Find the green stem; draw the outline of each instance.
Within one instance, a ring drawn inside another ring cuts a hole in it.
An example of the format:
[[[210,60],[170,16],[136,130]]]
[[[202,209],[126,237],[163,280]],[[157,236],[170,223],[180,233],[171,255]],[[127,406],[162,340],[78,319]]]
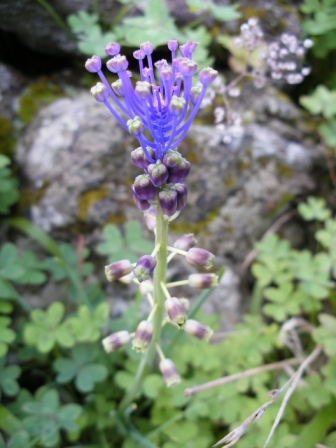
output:
[[[156,236],[155,247],[160,243],[160,247],[156,255],[157,264],[154,273],[153,284],[154,282],[154,303],[157,307],[153,319],[153,336],[150,344],[140,362],[133,384],[121,402],[118,410],[123,413],[132,402],[137,394],[139,393],[141,384],[145,374],[150,367],[154,358],[156,351],[156,344],[159,343],[164,315],[164,307],[165,295],[160,283],[166,281],[167,253],[168,221],[164,219],[163,214],[159,205],[156,205]]]

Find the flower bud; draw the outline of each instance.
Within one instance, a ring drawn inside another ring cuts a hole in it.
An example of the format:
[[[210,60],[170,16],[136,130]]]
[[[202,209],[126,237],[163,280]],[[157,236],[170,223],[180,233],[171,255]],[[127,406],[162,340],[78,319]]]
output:
[[[160,69],[160,77],[162,80],[163,81],[169,81],[173,79],[173,73],[171,67],[167,66]]]
[[[151,206],[145,213],[145,222],[149,230],[154,231],[154,230],[156,227],[156,211],[155,207]]]
[[[105,267],[105,274],[107,278],[108,281],[111,282],[124,276],[125,276],[131,272],[132,272],[133,268],[132,263],[128,260],[120,260],[106,266]]]
[[[151,68],[146,67],[142,70],[142,74],[145,78],[149,78],[151,75],[153,71],[153,69]]]
[[[153,45],[149,42],[147,41],[141,44],[140,43],[140,48],[147,56],[152,54],[153,50]]]
[[[216,78],[218,74],[218,72],[210,67],[205,67],[199,74],[200,83],[206,86],[212,83]]]
[[[137,351],[138,352],[144,352],[146,348],[147,348],[151,341],[153,332],[153,324],[150,322],[145,320],[140,322],[135,333],[135,335],[133,339],[132,346],[133,350]]]
[[[131,152],[131,159],[134,164],[138,167],[143,169],[147,169],[147,168],[150,163],[147,158],[142,148],[143,147],[139,147],[137,148]],[[153,157],[153,152],[151,148],[147,146],[147,150],[150,156]]]
[[[197,42],[191,41],[187,41],[184,45],[184,51],[188,53],[193,53],[195,51],[198,44]]]
[[[138,261],[135,268],[134,267],[133,273],[134,275],[140,283],[143,281],[148,280],[154,269],[157,263],[155,258],[149,255],[143,255]]]
[[[180,383],[181,381],[180,377],[174,364],[171,359],[164,359],[160,361],[159,367],[162,374],[163,379],[167,387],[171,387]]]
[[[164,68],[170,67],[169,66],[169,65],[167,61],[168,60],[162,59],[158,61],[154,64],[156,68],[157,68],[159,72],[160,71]]]
[[[174,297],[172,297],[165,300],[165,308],[169,318],[171,322],[178,326],[179,328],[183,328],[185,323],[187,319],[187,316],[185,308],[178,298]]]
[[[183,97],[179,97],[175,95],[173,95],[169,106],[169,109],[173,116],[179,117],[182,114],[184,107],[186,103],[185,99]]]
[[[114,72],[112,73],[117,73],[120,71],[126,70],[128,66],[128,62],[125,56],[123,55],[118,54],[107,62],[106,65],[109,71]]]
[[[197,68],[197,64],[192,60],[188,58],[182,58],[182,59],[179,64],[179,70],[182,75],[186,77],[189,76],[191,76],[196,72]]]
[[[188,253],[186,256],[186,260],[190,263],[196,266],[200,267],[204,269],[209,270],[213,267],[214,263],[215,256],[210,252],[206,250],[199,248],[194,248],[196,247],[189,249]]]
[[[196,104],[200,96],[201,92],[202,89],[200,85],[198,85],[191,88],[189,98],[190,98],[190,102],[194,105]]]
[[[169,217],[173,216],[176,213],[177,209],[177,192],[174,190],[169,188],[165,188],[164,190],[159,193],[159,201],[161,209],[164,215],[168,216]]]
[[[104,102],[108,97],[108,93],[107,89],[103,83],[99,82],[94,86],[90,89],[90,90],[95,99],[99,102]]]
[[[143,211],[148,209],[150,207],[150,203],[145,199],[140,199],[137,195],[134,188],[134,185],[132,185],[132,195],[137,208]]]
[[[135,92],[137,96],[137,97],[143,100],[146,100],[150,94],[150,88],[151,86],[149,82],[145,81],[139,81],[136,83]]]
[[[185,332],[191,335],[196,337],[201,340],[205,340],[207,343],[211,337],[213,333],[213,332],[211,328],[195,320],[189,319],[188,319],[185,324],[184,329]]]
[[[102,62],[100,57],[95,55],[94,55],[86,61],[85,66],[85,67],[89,72],[94,73],[100,71],[102,66]]]
[[[139,49],[133,52],[133,57],[138,60],[143,60],[145,57],[146,56],[143,50]]]
[[[168,40],[167,43],[168,49],[171,51],[176,51],[178,47],[178,41],[176,40]]]
[[[189,276],[189,286],[194,288],[201,289],[208,289],[216,287],[218,284],[218,276],[214,274],[193,274]]]
[[[174,184],[172,188],[177,192],[177,211],[180,211],[184,209],[187,203],[188,190],[185,184],[179,183],[178,184]]]
[[[181,163],[182,163],[183,159],[181,155],[178,151],[174,150],[168,150],[165,154],[163,158],[163,162],[166,167],[171,168]]]
[[[114,92],[118,95],[123,97],[124,96],[124,92],[122,83],[121,79],[118,79],[118,80],[112,83],[111,86],[112,87]]]
[[[149,175],[152,182],[155,187],[160,187],[167,181],[169,174],[168,170],[164,164],[159,160],[154,164],[150,164],[147,169]]]
[[[153,199],[156,195],[156,188],[152,183],[149,177],[149,175],[144,174],[136,177],[133,185],[135,193],[138,197],[139,199],[143,199],[149,200]]]
[[[121,48],[119,44],[114,42],[109,42],[105,47],[105,53],[110,56],[114,56],[119,54],[120,52],[120,48]]]
[[[133,119],[129,119],[127,122],[127,124],[129,131],[132,135],[136,137],[140,135],[144,128],[143,122],[139,116],[135,116]]]
[[[174,183],[180,183],[184,181],[187,177],[189,174],[191,167],[191,166],[190,162],[185,159],[183,159],[181,163],[171,168],[169,168],[169,182]]]
[[[194,237],[194,234],[190,233],[192,234],[186,234],[181,237],[177,240],[175,242],[173,246],[178,249],[182,250],[187,251],[197,243],[197,241]]]
[[[128,331],[120,331],[110,335],[102,340],[102,344],[104,348],[104,350],[108,353],[113,352],[117,350],[128,343],[131,339],[130,335]]]

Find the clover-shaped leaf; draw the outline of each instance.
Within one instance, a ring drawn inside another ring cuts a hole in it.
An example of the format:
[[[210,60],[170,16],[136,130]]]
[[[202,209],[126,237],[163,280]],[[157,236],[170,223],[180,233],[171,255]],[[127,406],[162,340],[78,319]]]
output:
[[[31,318],[32,322],[27,323],[24,329],[24,336],[25,342],[29,345],[35,345],[40,352],[45,353],[50,351],[57,344],[58,344],[64,347],[72,347],[75,343],[74,338],[67,322],[61,323],[64,315],[65,309],[63,304],[59,302],[53,302],[46,312],[40,309],[33,310],[31,313]]]
[[[313,336],[315,341],[323,346],[325,353],[330,356],[336,356],[336,318],[328,314],[322,313],[318,317],[321,325],[313,331]]]
[[[62,384],[74,379],[77,389],[82,392],[89,392],[94,388],[95,384],[106,379],[108,371],[105,365],[90,362],[97,356],[97,350],[95,346],[79,346],[72,348],[71,358],[60,358],[55,361],[54,366],[55,370],[58,372],[57,381]]]
[[[78,271],[79,261],[79,254],[77,250],[73,248],[71,244],[65,243],[61,243],[59,248],[61,255],[61,259],[57,258],[50,258],[46,263],[49,269],[52,273],[56,281],[57,280],[63,280],[67,278],[68,274],[67,267],[71,268],[74,272]],[[89,262],[82,262],[81,274],[84,278],[91,274],[93,269],[93,264]],[[84,248],[83,251],[82,256],[84,260],[88,257],[90,252],[88,248]]]
[[[0,316],[0,357],[3,357],[7,352],[9,343],[13,342],[14,341],[16,336],[14,331],[11,329],[7,328],[11,322],[11,319],[7,317]]]
[[[38,438],[43,447],[53,447],[59,442],[59,432],[62,428],[67,431],[75,431],[79,429],[76,420],[80,416],[82,409],[79,405],[71,404],[60,406],[59,396],[56,390],[50,390],[40,389],[37,393],[34,401],[25,402],[22,407],[23,411],[30,415],[23,420],[23,428],[32,436]]]
[[[330,210],[326,206],[326,201],[322,198],[308,197],[307,202],[299,204],[298,211],[305,220],[309,221],[313,220],[324,221],[329,218],[331,214]]]
[[[20,391],[20,387],[16,380],[20,375],[21,371],[20,367],[16,365],[5,366],[5,358],[0,358],[0,399],[1,397],[1,391],[3,391],[5,395],[10,396],[15,396]]]
[[[312,114],[321,114],[327,119],[331,118],[336,115],[336,90],[329,90],[325,85],[319,85],[312,94],[308,96],[304,96],[300,98],[300,103]]]
[[[95,342],[100,338],[101,334],[101,328],[105,323],[108,317],[109,313],[109,306],[105,303],[100,303],[97,307],[93,312],[86,306],[81,306],[78,310],[78,315],[67,320],[67,328],[71,329],[71,331],[75,338],[80,342]]]

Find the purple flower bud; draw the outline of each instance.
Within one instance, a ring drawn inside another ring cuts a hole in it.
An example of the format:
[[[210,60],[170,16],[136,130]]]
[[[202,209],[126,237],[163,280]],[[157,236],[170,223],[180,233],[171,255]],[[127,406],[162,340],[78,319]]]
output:
[[[190,95],[189,94],[190,101],[194,106],[197,102],[201,93],[202,87],[198,85],[191,88]]]
[[[137,195],[135,191],[133,184],[132,186],[132,193],[134,201],[138,209],[142,210],[142,211],[146,210],[150,207],[150,203],[146,200],[140,199]]]
[[[197,68],[197,64],[192,60],[188,58],[182,58],[182,59],[179,63],[179,69],[180,73],[184,76],[191,76],[196,72]]]
[[[101,70],[102,64],[101,58],[98,56],[94,55],[86,61],[85,66],[86,70],[92,73],[99,72],[97,71]]]
[[[153,69],[151,68],[146,67],[142,70],[142,74],[145,78],[149,78],[150,77],[152,72],[153,72]]]
[[[178,41],[176,40],[168,40],[167,43],[168,49],[171,51],[176,51],[178,47]]]
[[[112,83],[111,86],[112,87],[114,92],[118,95],[123,97],[124,96],[124,92],[122,83],[121,79],[118,79],[118,80]]]
[[[150,164],[147,169],[149,175],[152,182],[155,187],[160,187],[167,181],[169,174],[168,170],[164,164],[159,160],[157,160],[155,164]]]
[[[195,320],[189,319],[188,319],[185,324],[184,329],[185,332],[191,335],[196,337],[201,340],[206,340],[204,341],[208,342],[213,333],[212,329],[209,327]]]
[[[185,323],[187,319],[187,316],[186,311],[183,305],[179,300],[179,299],[175,297],[172,297],[165,300],[165,308],[169,318],[172,323],[176,325],[180,328],[183,328]]]
[[[178,249],[182,250],[187,251],[197,243],[197,241],[194,237],[194,234],[190,233],[192,234],[186,234],[181,237],[177,240],[175,242],[173,246]]]
[[[177,193],[174,189],[165,188],[164,190],[159,193],[159,201],[161,209],[164,215],[168,216],[169,217],[173,216],[176,213],[177,209]]]
[[[160,361],[159,367],[162,374],[163,379],[167,387],[171,387],[180,383],[181,379],[175,366],[172,360],[168,359],[164,359]]]
[[[184,45],[184,50],[188,53],[193,53],[195,50],[198,44],[197,42],[191,41],[187,41]]]
[[[141,99],[146,100],[150,94],[151,90],[150,91],[151,86],[149,82],[145,81],[138,81],[136,84],[135,91],[136,95]]]
[[[194,248],[196,247],[189,249],[186,259],[188,262],[199,267],[209,270],[213,267],[214,263],[215,257],[212,253],[206,250],[199,248]]]
[[[128,331],[120,331],[110,335],[102,340],[102,344],[104,348],[104,350],[108,353],[113,352],[117,350],[125,345],[130,341],[131,337]]]
[[[119,71],[126,70],[128,66],[128,62],[125,56],[121,55],[117,55],[111,59],[106,63],[108,70],[114,73],[118,73]]]
[[[154,231],[156,227],[156,211],[155,207],[151,206],[150,207],[145,214],[145,222],[149,230]]]
[[[174,150],[168,150],[165,154],[163,160],[164,165],[169,168],[171,168],[181,163],[182,163],[183,159],[181,155],[178,151]]]
[[[163,59],[158,61],[154,64],[156,68],[160,71],[164,68],[170,67],[169,66],[167,60]]]
[[[133,54],[134,58],[138,60],[140,60],[144,59],[146,55],[145,54],[143,50],[139,49],[133,52]]]
[[[108,93],[107,89],[103,83],[99,82],[96,85],[91,88],[91,90],[90,90],[95,99],[99,102],[104,102],[108,97]]]
[[[168,66],[163,68],[160,71],[160,77],[162,80],[163,81],[169,81],[173,79],[173,73],[171,67]]]
[[[178,117],[182,114],[184,107],[186,103],[185,99],[183,97],[179,97],[175,95],[173,95],[169,106],[169,110],[174,116]]]
[[[133,119],[129,119],[127,122],[127,124],[129,131],[132,135],[136,137],[140,135],[142,132],[144,128],[144,125],[140,117],[139,116],[135,116]]]
[[[152,183],[148,175],[143,174],[136,177],[135,180],[134,185],[133,183],[135,193],[138,197],[140,199],[144,199],[149,200],[153,199],[156,195],[156,188]]]
[[[212,83],[216,78],[218,74],[218,72],[210,67],[205,67],[199,74],[200,83],[206,86]]]
[[[119,54],[120,52],[120,48],[121,48],[119,44],[114,42],[109,42],[105,47],[105,53],[110,56],[114,56]]]
[[[147,348],[151,341],[153,332],[153,324],[150,322],[145,320],[140,322],[135,333],[135,335],[133,339],[132,346],[133,350],[137,351],[138,352],[144,352],[146,348]]]
[[[172,188],[177,192],[177,211],[180,211],[184,209],[187,203],[188,191],[188,190],[185,184],[179,183],[178,184],[174,184]]]
[[[198,289],[207,289],[216,287],[218,284],[218,276],[214,274],[193,274],[189,276],[189,286]]]
[[[141,257],[140,257],[133,271],[134,276],[135,276],[140,283],[144,281],[149,279],[157,263],[155,258],[149,255],[145,255]]]
[[[128,260],[120,260],[106,266],[105,267],[105,273],[108,281],[111,282],[124,276],[132,272],[133,268],[132,263]]]
[[[149,42],[148,41],[141,44],[140,43],[140,48],[147,56],[152,54],[153,50],[153,45]]]
[[[191,164],[185,159],[183,159],[181,163],[171,168],[169,168],[169,182],[174,183],[180,183],[184,181],[187,177],[189,174],[191,168]]]
[[[150,164],[142,148],[143,147],[139,147],[137,148],[131,152],[131,159],[134,164],[138,167],[143,169],[147,169],[147,168]],[[153,157],[153,152],[151,148],[147,146],[147,150],[150,156]]]

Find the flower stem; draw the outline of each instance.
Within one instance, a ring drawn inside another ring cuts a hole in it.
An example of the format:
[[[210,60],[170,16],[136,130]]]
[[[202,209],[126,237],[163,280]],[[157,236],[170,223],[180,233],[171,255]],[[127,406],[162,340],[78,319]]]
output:
[[[143,356],[139,365],[135,378],[131,387],[122,400],[119,407],[119,410],[122,414],[132,402],[141,389],[141,384],[146,373],[150,367],[154,358],[156,351],[156,344],[159,343],[164,315],[164,307],[165,295],[161,286],[161,282],[165,283],[166,279],[167,255],[168,220],[165,220],[159,204],[156,205],[156,235],[155,248],[159,245],[159,249],[156,254],[157,263],[155,268],[153,281],[154,285],[154,290],[153,294],[154,298],[154,305],[157,307],[153,318],[153,326],[154,326],[152,339],[150,344]]]

